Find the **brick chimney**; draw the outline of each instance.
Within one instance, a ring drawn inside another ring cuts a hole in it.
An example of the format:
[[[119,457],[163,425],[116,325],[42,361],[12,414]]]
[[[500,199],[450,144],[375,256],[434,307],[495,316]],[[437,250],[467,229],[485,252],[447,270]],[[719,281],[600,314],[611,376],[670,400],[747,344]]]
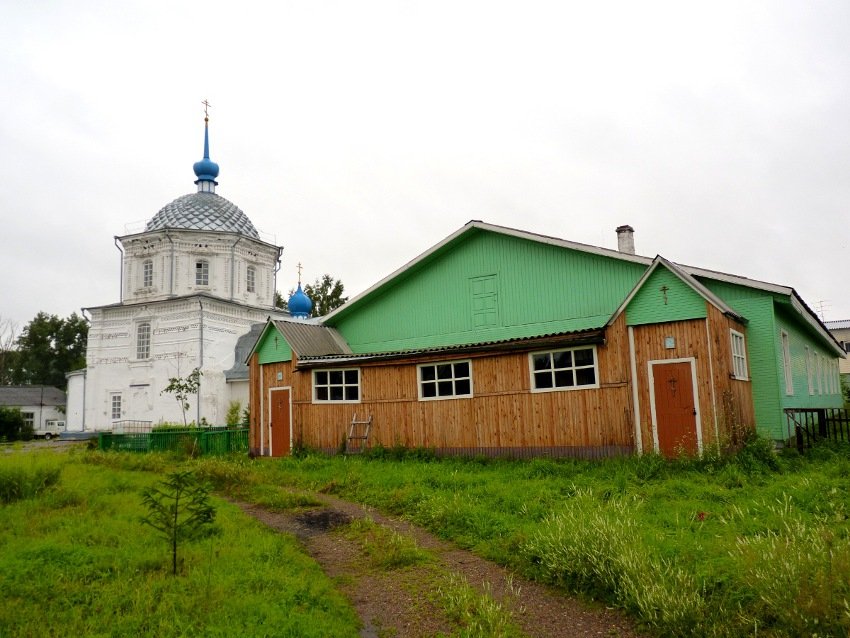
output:
[[[635,254],[634,233],[634,229],[629,225],[623,225],[616,228],[616,230],[618,241],[618,251],[622,253],[634,255]]]

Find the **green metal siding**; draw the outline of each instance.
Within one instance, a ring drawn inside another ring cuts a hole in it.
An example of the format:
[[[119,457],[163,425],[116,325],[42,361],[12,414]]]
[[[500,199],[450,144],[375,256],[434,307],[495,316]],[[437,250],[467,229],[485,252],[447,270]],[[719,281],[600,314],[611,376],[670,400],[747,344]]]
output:
[[[343,315],[333,322],[345,337],[354,352],[379,352],[527,337],[603,326],[645,271],[643,265],[557,247],[514,237],[486,232],[471,232],[418,267],[407,272],[362,302],[356,312]],[[488,317],[494,318],[495,325],[482,325],[480,310],[473,305],[482,281],[495,282],[496,309]]]
[[[643,284],[626,308],[627,325],[651,324],[702,318],[707,317],[706,300],[667,268],[659,266]]]
[[[787,407],[838,407],[842,405],[840,394],[809,395],[805,356],[805,347],[825,355],[829,362],[836,359],[807,328],[802,328],[798,320],[794,319],[795,313],[788,304],[786,297],[765,291],[708,279],[701,279],[703,284],[727,303],[737,312],[748,319],[746,339],[749,372],[752,384],[754,408],[758,432],[763,435],[777,440],[787,438],[787,425],[783,409]],[[784,328],[789,333],[795,396],[786,396],[781,332]]]
[[[292,361],[292,351],[290,346],[284,337],[274,326],[270,325],[261,337],[256,349],[258,356],[259,363],[264,364],[289,361]]]
[[[776,365],[778,370],[783,374],[780,397],[782,408],[810,408],[843,407],[843,400],[840,390],[833,392],[828,383],[818,382],[816,358],[821,358],[829,365],[838,360],[831,352],[821,346],[809,336],[808,331],[801,327],[790,311],[779,305],[776,313],[777,323],[777,330],[775,335],[778,358]],[[787,395],[784,380],[784,365],[781,338],[781,331],[788,332],[792,367],[793,395]],[[813,394],[809,393],[809,366],[806,347],[812,358]]]

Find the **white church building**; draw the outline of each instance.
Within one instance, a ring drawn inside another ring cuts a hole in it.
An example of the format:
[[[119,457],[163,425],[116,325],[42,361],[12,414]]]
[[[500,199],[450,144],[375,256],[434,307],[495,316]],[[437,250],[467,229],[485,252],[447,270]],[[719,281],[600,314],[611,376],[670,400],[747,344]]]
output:
[[[130,421],[183,423],[183,411],[173,395],[162,392],[172,377],[186,377],[196,366],[202,373],[198,397],[191,397],[187,420],[223,425],[231,401],[239,401],[243,410],[248,404],[247,367],[234,355],[239,337],[248,334],[254,324],[289,315],[273,306],[282,248],[261,240],[256,228],[241,209],[215,192],[219,167],[209,159],[208,118],[205,118],[204,158],[194,164],[197,192],[174,199],[149,220],[142,232],[114,238],[122,256],[120,302],[83,309],[90,317],[85,369],[68,374],[67,430],[72,431],[110,430]]]

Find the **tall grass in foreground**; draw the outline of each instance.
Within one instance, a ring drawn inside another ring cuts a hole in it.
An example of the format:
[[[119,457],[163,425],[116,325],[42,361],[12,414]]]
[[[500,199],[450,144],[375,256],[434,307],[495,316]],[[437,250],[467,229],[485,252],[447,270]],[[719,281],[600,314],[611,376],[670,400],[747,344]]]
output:
[[[633,613],[645,623],[671,633],[686,635],[702,619],[705,604],[696,579],[671,560],[654,556],[642,540],[637,520],[632,511],[633,499],[616,498],[602,503],[589,489],[577,492],[561,511],[547,518],[522,549],[531,564],[539,564],[546,579],[574,590],[590,592],[601,598],[613,600],[617,605]]]
[[[626,610],[640,623],[658,635],[807,637],[850,636],[850,448],[821,448],[804,457],[792,451],[783,456],[774,455],[767,442],[755,440],[735,457],[708,454],[701,459],[668,461],[654,455],[597,462],[566,460],[503,461],[480,459],[401,458],[313,457],[260,462],[252,467],[257,481],[332,493],[406,517],[440,535],[529,576],[585,593]]]
[[[54,454],[37,456],[18,452],[4,454],[0,459],[0,503],[5,504],[22,499],[28,499],[36,496],[57,483],[60,477],[63,459]]]

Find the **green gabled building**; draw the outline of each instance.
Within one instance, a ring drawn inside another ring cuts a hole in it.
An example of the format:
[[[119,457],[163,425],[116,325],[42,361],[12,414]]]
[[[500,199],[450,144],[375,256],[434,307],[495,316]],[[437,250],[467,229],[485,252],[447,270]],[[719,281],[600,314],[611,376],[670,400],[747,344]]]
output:
[[[369,419],[367,444],[425,446],[447,453],[602,456],[656,450],[666,453],[695,452],[716,441],[733,440],[751,426],[776,440],[788,437],[783,408],[842,406],[837,363],[844,351],[792,288],[634,255],[630,227],[619,228],[620,250],[601,248],[476,221],[471,222],[322,319],[268,322],[251,355],[252,446],[257,454],[285,454],[294,443],[334,451]]]

